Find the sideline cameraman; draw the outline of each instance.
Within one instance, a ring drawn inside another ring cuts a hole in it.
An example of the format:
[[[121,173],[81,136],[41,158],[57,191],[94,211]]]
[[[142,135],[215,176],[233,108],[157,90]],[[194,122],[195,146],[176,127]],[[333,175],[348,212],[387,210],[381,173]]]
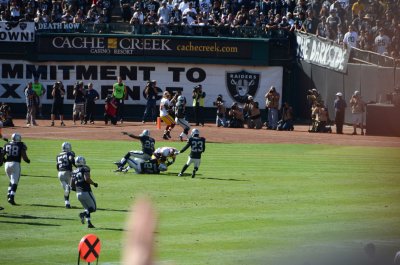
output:
[[[213,105],[217,107],[217,111],[216,122],[217,127],[227,127],[226,116],[226,109],[224,105],[223,95],[219,94],[215,102],[213,102]]]
[[[146,106],[143,116],[142,121],[143,125],[145,123],[147,118],[151,115],[151,120],[152,122],[156,122],[157,114],[158,116],[156,104],[158,91],[157,84],[156,80],[149,80],[146,85],[146,87],[144,91],[145,97],[147,99]]]
[[[269,129],[276,130],[278,125],[278,115],[280,95],[276,90],[274,86],[271,86],[270,90],[268,92],[265,96],[266,100],[266,106],[268,114],[268,125],[267,129]]]
[[[365,110],[366,103],[362,99],[360,91],[355,91],[353,95],[350,100],[350,105],[352,110],[353,120],[353,131],[352,135],[356,135],[357,133],[356,129],[358,125],[359,126],[361,130],[361,135],[364,135],[364,131],[363,124],[364,120],[363,117]]]
[[[51,94],[53,97],[53,102],[51,112],[51,126],[54,126],[54,122],[56,114],[58,114],[60,118],[61,124],[61,126],[65,126],[64,121],[63,123],[64,115],[64,102],[65,90],[63,85],[61,81],[57,81],[53,86],[53,89]]]
[[[204,99],[206,95],[206,93],[202,91],[202,85],[200,84],[196,86],[195,86],[193,90],[193,105],[194,109],[195,119],[196,126],[199,126],[201,123],[201,126],[204,126],[204,113],[203,115],[204,109]]]

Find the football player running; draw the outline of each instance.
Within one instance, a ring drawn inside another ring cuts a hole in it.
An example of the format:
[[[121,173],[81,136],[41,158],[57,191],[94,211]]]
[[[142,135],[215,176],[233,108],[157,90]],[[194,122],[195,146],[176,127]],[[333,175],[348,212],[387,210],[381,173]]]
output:
[[[188,133],[190,129],[190,125],[188,121],[187,122],[185,118],[186,114],[186,99],[184,96],[180,95],[177,100],[176,106],[175,109],[175,122],[180,125],[183,129],[183,131],[179,136],[180,140],[182,141],[186,138],[188,137]]]
[[[85,158],[81,156],[77,156],[75,159],[75,164],[77,168],[72,172],[71,185],[72,190],[75,190],[77,194],[77,197],[85,210],[78,215],[83,225],[85,222],[85,217],[88,224],[88,228],[95,228],[91,222],[91,213],[95,212],[97,208],[96,201],[91,189],[91,185],[97,188],[98,184],[94,182],[91,178],[90,173],[90,168],[86,164]]]
[[[68,142],[64,142],[62,145],[62,151],[59,155],[58,154],[56,159],[57,163],[58,177],[61,184],[61,186],[64,192],[65,207],[69,209],[70,208],[71,208],[69,200],[70,190],[70,186],[72,170],[72,166],[75,166],[75,154],[72,150],[72,145]]]
[[[183,167],[181,171],[178,175],[179,176],[183,176],[183,174],[188,167],[193,163],[194,164],[194,168],[191,176],[194,178],[198,169],[200,165],[201,159],[201,155],[205,150],[205,137],[200,137],[199,133],[200,134],[198,129],[194,128],[191,133],[191,137],[188,139],[187,143],[182,149],[179,153],[182,153],[190,147],[191,151],[188,159],[186,163]]]
[[[10,180],[9,184],[7,197],[9,204],[16,205],[15,200],[14,200],[20,178],[21,174],[21,167],[20,163],[22,158],[25,162],[29,164],[30,160],[26,154],[27,148],[25,144],[21,141],[22,139],[21,135],[17,133],[13,133],[11,137],[11,141],[4,145],[5,159],[5,171]]]
[[[122,134],[127,135],[132,138],[140,140],[140,141],[142,145],[142,151],[130,151],[120,160],[122,161],[114,162],[118,167],[117,172],[119,171],[123,171],[125,165],[130,157],[133,156],[134,158],[138,158],[143,160],[146,161],[150,159],[152,155],[155,150],[155,142],[154,138],[150,137],[150,131],[148,130],[143,130],[143,132],[138,136],[126,132],[122,132]]]
[[[152,159],[156,159],[161,167],[166,168],[174,163],[176,159],[176,155],[180,153],[179,152],[176,148],[170,147],[161,147],[157,149],[156,149],[154,153],[153,154]]]

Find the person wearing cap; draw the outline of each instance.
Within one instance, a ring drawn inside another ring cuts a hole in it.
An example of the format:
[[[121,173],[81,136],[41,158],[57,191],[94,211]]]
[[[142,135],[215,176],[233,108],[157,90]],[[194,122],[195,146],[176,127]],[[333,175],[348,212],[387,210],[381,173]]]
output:
[[[216,122],[217,127],[227,127],[228,125],[226,119],[226,108],[224,104],[225,102],[223,99],[223,98],[222,94],[219,94],[215,102],[213,102],[213,105],[217,107],[217,111]]]
[[[54,126],[54,122],[55,120],[56,114],[58,114],[61,122],[61,126],[65,126],[65,123],[63,122],[64,114],[64,102],[65,90],[61,81],[58,81],[54,83],[51,95],[52,95],[53,99],[53,102],[51,112],[51,126]]]
[[[89,83],[88,86],[88,91],[87,89],[85,99],[86,99],[85,108],[86,106],[85,113],[85,120],[84,124],[88,124],[87,123],[89,120],[91,124],[94,124],[94,117],[95,107],[95,103],[99,98],[99,94],[93,87],[93,83]]]
[[[270,89],[265,96],[266,100],[266,106],[268,114],[268,124],[267,129],[271,129],[275,130],[277,129],[278,121],[278,112],[279,106],[280,94],[277,92],[275,87],[273,86],[272,85]]]
[[[357,126],[359,126],[361,130],[361,135],[364,135],[363,122],[364,122],[363,115],[365,111],[365,107],[366,103],[362,99],[360,91],[356,90],[350,100],[350,105],[352,110],[353,120],[353,131],[352,135],[357,135]]]
[[[173,107],[170,101],[171,97],[170,93],[168,91],[164,91],[163,94],[163,98],[161,99],[160,106],[160,117],[161,119],[166,125],[163,136],[163,139],[167,140],[171,138],[170,131],[174,128],[176,123],[175,122],[174,118],[169,113],[173,112],[172,107]]]
[[[147,101],[146,103],[146,107],[142,118],[142,123],[144,124],[149,116],[150,116],[152,122],[156,122],[157,114],[157,107],[156,105],[157,101],[158,89],[156,80],[149,80],[146,85],[144,92],[144,95]]]
[[[337,92],[339,93],[336,93],[336,97],[337,97],[334,102],[335,113],[335,117],[336,133],[339,134],[343,134],[343,127],[345,115],[345,110],[347,106],[346,102],[343,98],[343,94],[341,92]]]
[[[40,82],[39,84],[39,78],[35,76],[34,81],[32,84],[32,88],[35,93],[36,101],[36,107],[37,107],[35,116],[37,113],[40,117],[42,117],[42,103],[46,91],[44,87]]]
[[[74,126],[76,124],[76,120],[79,119],[82,125],[84,123],[85,113],[85,101],[86,101],[83,81],[78,81],[75,86],[73,92],[74,99],[73,112],[73,122]]]
[[[243,107],[243,112],[245,123],[246,123],[248,128],[252,127],[250,125],[250,123],[251,109],[253,108],[254,100],[252,96],[250,95],[249,95]]]

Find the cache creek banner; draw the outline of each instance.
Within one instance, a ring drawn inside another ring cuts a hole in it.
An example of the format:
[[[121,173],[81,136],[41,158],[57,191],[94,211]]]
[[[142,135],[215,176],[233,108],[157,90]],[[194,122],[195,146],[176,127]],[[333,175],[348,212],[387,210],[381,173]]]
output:
[[[330,40],[319,38],[314,35],[305,34],[296,32],[297,46],[297,56],[307,62],[311,63],[343,73],[347,72],[347,66],[349,59],[350,52],[346,49]]]
[[[252,50],[254,42],[248,41],[216,39],[174,38],[170,38],[163,36],[162,38],[152,37],[140,37],[120,36],[82,35],[41,35],[38,39],[38,53],[43,54],[72,55],[90,55],[119,56],[152,56],[175,57],[199,57],[203,58],[214,57],[223,58],[252,59]]]
[[[68,93],[64,101],[67,105],[73,103],[72,91],[76,82],[82,80],[85,86],[90,82],[94,83],[94,88],[98,91],[101,97],[99,102],[103,102],[107,95],[111,94],[113,84],[117,81],[117,76],[121,76],[127,88],[128,93],[125,104],[145,105],[146,101],[143,92],[148,80],[156,80],[160,98],[163,91],[167,89],[171,92],[181,91],[188,101],[188,105],[191,106],[193,89],[196,85],[201,84],[206,95],[205,102],[205,107],[213,107],[213,103],[219,94],[223,95],[227,108],[235,101],[242,105],[250,94],[260,105],[260,109],[265,107],[265,95],[271,86],[275,86],[276,90],[282,95],[282,89],[283,67],[253,66],[207,65],[168,63],[150,63],[94,62],[37,62],[6,60],[0,60],[0,70],[1,74],[0,87],[0,101],[8,103],[25,103],[24,90],[28,82],[33,80],[35,76],[39,77],[39,82],[47,89],[47,96],[43,103],[48,104],[52,103],[51,92],[53,84],[57,81],[62,81]]]

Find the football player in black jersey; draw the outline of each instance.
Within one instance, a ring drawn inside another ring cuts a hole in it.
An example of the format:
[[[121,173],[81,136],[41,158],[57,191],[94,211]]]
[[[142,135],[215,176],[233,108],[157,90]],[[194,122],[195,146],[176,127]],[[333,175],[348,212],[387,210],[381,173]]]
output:
[[[91,213],[95,212],[97,208],[96,201],[91,189],[91,185],[97,188],[98,184],[94,182],[91,178],[90,173],[90,168],[86,164],[85,158],[81,156],[77,156],[75,159],[75,164],[77,168],[72,172],[71,185],[72,190],[76,190],[78,200],[80,201],[85,210],[79,214],[80,219],[82,224],[86,223],[85,222],[85,217],[88,224],[88,228],[95,228],[91,222]]]
[[[130,168],[133,168],[137,174],[158,174],[162,171],[166,171],[168,167],[164,164],[159,164],[157,160],[158,159],[151,159],[147,161],[137,158],[129,158],[128,161],[129,167],[123,169],[123,172],[127,172]]]
[[[130,151],[120,160],[122,161],[114,162],[118,167],[119,168],[115,171],[121,171],[123,170],[125,165],[130,157],[131,156],[142,159],[142,160],[146,161],[150,159],[155,149],[155,142],[154,138],[150,137],[150,131],[148,130],[143,130],[143,132],[138,136],[126,132],[122,132],[122,134],[127,135],[132,138],[140,140],[140,141],[142,145],[142,151],[135,151],[137,150]]]
[[[195,128],[194,128],[191,133],[191,137],[188,139],[187,143],[182,149],[179,153],[182,153],[190,147],[191,151],[188,159],[186,163],[183,167],[181,171],[178,175],[179,176],[183,176],[183,174],[188,167],[193,163],[194,164],[194,168],[191,176],[194,178],[198,169],[200,165],[201,159],[201,155],[205,150],[205,138],[199,136],[199,130]]]
[[[22,138],[20,134],[14,133],[11,137],[11,141],[4,145],[5,159],[5,171],[10,180],[7,197],[8,197],[8,202],[13,205],[16,205],[15,200],[14,200],[21,173],[21,167],[20,163],[22,158],[26,163],[30,163],[30,159],[28,157],[26,153],[27,149],[26,145],[21,141]]]
[[[72,170],[72,166],[75,166],[75,154],[72,150],[71,144],[68,142],[64,142],[62,145],[62,151],[59,155],[58,154],[56,159],[57,163],[58,177],[59,179],[64,192],[65,207],[67,208],[71,208],[69,200],[70,190],[70,183]]]

